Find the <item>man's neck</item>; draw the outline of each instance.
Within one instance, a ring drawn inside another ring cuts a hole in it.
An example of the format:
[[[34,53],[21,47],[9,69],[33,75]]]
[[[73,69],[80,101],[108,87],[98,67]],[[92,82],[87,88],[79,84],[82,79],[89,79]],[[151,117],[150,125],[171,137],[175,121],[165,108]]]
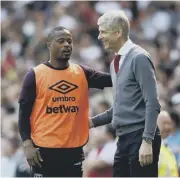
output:
[[[62,68],[67,68],[69,66],[69,62],[64,60],[60,60],[52,59],[52,57],[49,61],[50,64],[55,68],[62,69],[60,68],[64,69]]]
[[[122,47],[128,40],[129,38],[128,39],[124,39],[120,40],[118,46],[117,44],[117,49],[115,51],[117,54]]]

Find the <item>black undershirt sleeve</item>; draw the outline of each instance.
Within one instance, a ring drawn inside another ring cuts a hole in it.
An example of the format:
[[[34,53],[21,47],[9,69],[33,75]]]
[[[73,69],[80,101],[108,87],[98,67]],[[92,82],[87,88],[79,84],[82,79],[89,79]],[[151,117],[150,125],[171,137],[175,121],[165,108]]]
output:
[[[106,87],[112,87],[112,84],[111,75],[108,73],[98,71],[86,66],[80,65],[80,67],[84,70],[88,84],[88,87],[91,88],[104,89]]]
[[[31,139],[31,133],[30,118],[34,102],[35,102],[36,94],[36,87],[35,78],[35,74],[33,70],[30,70],[26,75],[23,84],[22,89],[20,94],[19,103],[19,114],[18,119],[19,131],[22,141],[24,141],[28,139]]]

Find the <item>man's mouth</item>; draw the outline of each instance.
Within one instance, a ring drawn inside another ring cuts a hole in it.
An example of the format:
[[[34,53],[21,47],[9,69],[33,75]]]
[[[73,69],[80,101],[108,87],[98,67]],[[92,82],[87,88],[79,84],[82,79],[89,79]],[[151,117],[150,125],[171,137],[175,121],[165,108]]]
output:
[[[65,49],[67,50],[63,50],[63,53],[66,54],[71,54],[71,50],[69,49]]]

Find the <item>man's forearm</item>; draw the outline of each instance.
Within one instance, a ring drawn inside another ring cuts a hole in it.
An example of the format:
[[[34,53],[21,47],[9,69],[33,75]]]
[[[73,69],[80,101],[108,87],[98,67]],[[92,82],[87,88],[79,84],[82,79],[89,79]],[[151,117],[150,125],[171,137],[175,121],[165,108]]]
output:
[[[18,123],[19,127],[19,131],[22,141],[24,142],[28,140],[31,140],[31,133],[30,118],[31,113],[33,104],[32,102],[30,103],[25,103],[21,102],[19,106],[19,118]]]
[[[104,89],[106,87],[112,87],[112,84],[111,75],[108,73],[97,71],[91,68],[86,66],[80,65],[84,71],[86,76],[86,78],[88,82],[88,87],[91,88]]]
[[[100,114],[93,117],[92,117],[91,121],[92,121],[94,127],[105,125],[111,123],[112,119],[113,108],[111,106],[111,108],[104,112]]]

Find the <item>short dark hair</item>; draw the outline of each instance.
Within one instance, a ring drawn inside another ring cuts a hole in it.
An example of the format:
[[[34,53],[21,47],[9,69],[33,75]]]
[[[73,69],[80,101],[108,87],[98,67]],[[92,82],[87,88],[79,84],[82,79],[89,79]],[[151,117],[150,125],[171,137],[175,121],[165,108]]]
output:
[[[56,27],[49,32],[47,39],[47,41],[52,41],[54,38],[56,30],[57,31],[67,30],[65,27],[59,26],[57,27]]]

